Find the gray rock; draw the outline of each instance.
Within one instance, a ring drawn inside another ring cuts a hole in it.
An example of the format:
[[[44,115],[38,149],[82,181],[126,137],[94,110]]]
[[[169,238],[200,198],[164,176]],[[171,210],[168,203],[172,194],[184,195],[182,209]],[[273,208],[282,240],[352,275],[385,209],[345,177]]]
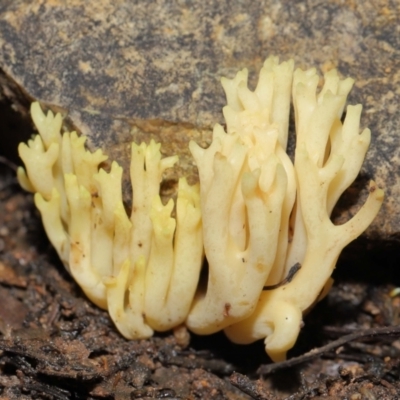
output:
[[[369,126],[373,134],[372,145],[359,178],[342,203],[351,205],[350,214],[362,203],[366,190],[359,196],[358,191],[372,176],[386,191],[386,200],[378,217],[368,231],[369,235],[386,239],[400,231],[400,150],[397,130],[400,120],[399,98],[400,94],[400,23],[397,2],[385,2],[378,6],[375,1],[349,2],[307,0],[296,2],[275,0],[253,1],[174,1],[140,2],[101,0],[89,4],[82,0],[66,2],[56,0],[3,0],[0,5],[0,85],[3,97],[11,98],[15,107],[24,112],[29,101],[34,99],[53,110],[68,113],[67,123],[89,137],[90,148],[101,147],[114,159],[128,166],[130,140],[148,140],[154,137],[163,142],[165,154],[180,153],[181,165],[169,174],[167,188],[172,188],[178,174],[187,174],[192,182],[196,180],[196,170],[186,147],[191,138],[207,145],[214,122],[223,122],[221,108],[224,104],[224,95],[218,79],[222,76],[233,76],[241,67],[249,67],[254,85],[257,72],[268,55],[277,54],[283,59],[294,58],[298,67],[319,67],[323,71],[336,66],[342,75],[355,78],[356,84],[350,97],[350,103],[363,103],[362,127]],[[346,213],[338,212],[338,222],[347,217]],[[129,184],[124,197],[129,198]]]

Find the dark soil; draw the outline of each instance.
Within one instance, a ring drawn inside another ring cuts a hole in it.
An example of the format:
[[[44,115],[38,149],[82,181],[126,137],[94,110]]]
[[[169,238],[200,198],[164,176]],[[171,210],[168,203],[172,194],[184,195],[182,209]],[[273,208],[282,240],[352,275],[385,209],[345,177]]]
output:
[[[354,243],[344,253],[335,272],[336,284],[327,298],[316,306],[305,319],[305,324],[297,344],[290,354],[291,358],[333,342],[316,357],[314,353],[293,366],[285,364],[272,367],[261,342],[248,346],[233,345],[221,334],[204,337],[190,335],[190,343],[183,330],[155,336],[151,340],[127,341],[118,334],[107,314],[90,303],[62,266],[46,238],[31,195],[22,191],[17,184],[12,166],[3,160],[0,166],[0,399],[158,399],[349,399],[353,400],[400,399],[399,367],[400,363],[400,300],[391,290],[400,284],[400,245],[395,241],[388,243],[373,243],[363,239]]]

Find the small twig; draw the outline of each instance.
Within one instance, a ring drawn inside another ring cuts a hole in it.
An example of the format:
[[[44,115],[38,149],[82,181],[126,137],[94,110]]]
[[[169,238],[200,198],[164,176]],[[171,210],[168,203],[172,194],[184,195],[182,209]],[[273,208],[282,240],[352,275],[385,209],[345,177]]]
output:
[[[175,353],[171,348],[166,347],[159,351],[159,358],[160,362],[164,365],[172,365],[181,367],[189,369],[196,369],[201,368],[214,373],[222,375],[230,375],[234,369],[233,365],[223,360],[214,357],[210,358],[204,358],[196,356],[192,358],[190,355],[194,355],[193,352],[188,352],[187,356],[177,355],[173,353]]]
[[[280,282],[276,284],[265,286],[264,285],[263,290],[271,290],[279,288],[279,287],[291,282],[295,275],[300,269],[301,268],[301,264],[299,263],[297,263],[291,267],[289,271],[287,276]]]
[[[17,179],[13,173],[14,177],[11,179],[6,179],[0,186],[0,192],[4,191],[5,190],[14,185],[18,185],[19,183]],[[3,164],[15,173],[17,172],[18,166],[11,161],[5,157],[0,155],[0,164]]]
[[[0,164],[4,164],[5,165],[9,168],[15,172],[17,171],[18,166],[14,163],[5,157],[0,155]]]
[[[354,328],[343,327],[335,326],[324,326],[323,329],[324,333],[328,335],[332,338],[335,338],[350,334],[354,332]]]
[[[176,356],[162,361],[163,365],[172,365],[181,367],[189,369],[197,369],[201,368],[207,371],[222,375],[229,375],[233,370],[233,365],[226,362],[222,360],[216,359],[210,359],[212,360],[194,358],[194,359]]]
[[[400,326],[388,326],[390,327],[374,328],[358,331],[344,336],[324,346],[312,350],[298,357],[295,357],[285,361],[273,364],[263,365],[259,368],[258,373],[262,375],[267,375],[281,369],[287,368],[309,361],[341,346],[352,341],[368,338],[374,338],[380,336],[395,336],[400,335]]]
[[[229,378],[232,385],[236,387],[244,393],[248,395],[252,398],[256,400],[268,400],[272,398],[270,394],[263,386],[262,381],[258,380],[255,382],[252,381],[246,376],[236,372],[234,372]]]

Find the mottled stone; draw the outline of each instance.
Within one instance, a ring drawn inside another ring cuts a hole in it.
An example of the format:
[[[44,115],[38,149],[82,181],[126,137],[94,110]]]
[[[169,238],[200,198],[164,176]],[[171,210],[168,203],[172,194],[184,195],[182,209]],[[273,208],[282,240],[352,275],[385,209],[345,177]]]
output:
[[[385,189],[387,197],[379,216],[369,230],[369,234],[385,238],[400,231],[400,149],[397,130],[400,119],[399,99],[400,95],[400,38],[399,3],[395,1],[310,0],[294,2],[289,0],[239,1],[184,1],[131,2],[126,0],[101,0],[89,3],[82,0],[1,0],[0,5],[0,83],[4,96],[12,99],[14,105],[23,109],[28,100],[36,99],[51,109],[68,113],[67,123],[91,138],[88,146],[105,148],[112,158],[127,166],[130,141],[157,137],[163,142],[165,155],[180,152],[181,165],[168,176],[172,183],[178,174],[189,174],[191,182],[196,179],[195,169],[186,146],[191,138],[205,144],[209,142],[212,127],[215,122],[223,122],[221,111],[225,99],[219,81],[220,76],[233,76],[239,68],[249,67],[253,84],[264,59],[271,54],[279,55],[282,59],[294,58],[297,66],[305,68],[315,66],[324,71],[336,66],[342,75],[355,77],[356,84],[350,97],[350,103],[363,103],[362,127],[369,126],[373,134],[372,146],[355,188],[362,187],[373,176]],[[363,198],[352,188],[347,196],[347,202],[353,204],[351,213]],[[127,185],[126,198],[130,197]]]

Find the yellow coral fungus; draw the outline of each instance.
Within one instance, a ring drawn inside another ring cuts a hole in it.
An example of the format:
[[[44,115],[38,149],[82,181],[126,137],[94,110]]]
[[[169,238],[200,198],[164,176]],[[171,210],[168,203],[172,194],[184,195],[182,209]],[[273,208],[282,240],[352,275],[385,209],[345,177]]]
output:
[[[245,344],[263,338],[267,353],[275,360],[281,360],[294,344],[300,330],[303,314],[331,285],[330,277],[342,248],[363,232],[376,216],[383,200],[383,192],[371,181],[368,199],[356,215],[343,225],[335,226],[329,217],[341,194],[357,177],[370,141],[369,129],[359,133],[361,106],[349,106],[343,123],[341,118],[353,80],[341,80],[335,70],[327,72],[322,90],[317,93],[319,78],[314,69],[293,71],[293,61],[279,63],[277,57],[270,57],[263,65],[256,90],[250,91],[247,86],[247,70],[240,71],[235,78],[221,80],[228,100],[224,110],[227,132],[218,124],[214,127],[212,144],[206,150],[191,142],[190,148],[199,171],[200,186],[189,186],[183,177],[179,183],[175,220],[171,215],[174,205],[171,199],[165,206],[158,195],[163,172],[177,161],[177,157],[161,158],[159,143],[132,145],[130,176],[133,190],[131,215],[127,215],[122,202],[121,185],[122,169],[115,161],[108,172],[99,167],[107,157],[99,150],[93,153],[85,150],[85,138],[73,133],[60,134],[62,122],[60,115],[44,114],[37,103],[32,104],[32,117],[39,132],[27,145],[21,144],[19,150],[26,169],[19,168],[18,175],[22,187],[35,193],[35,202],[41,213],[46,232],[66,267],[92,301],[108,311],[119,331],[127,338],[145,338],[153,335],[153,330],[164,331],[185,323],[194,333],[207,334],[223,329],[232,341]],[[291,97],[294,104],[296,123],[296,147],[294,164],[286,152]],[[198,284],[204,250],[209,263],[207,284]],[[279,285],[293,265],[302,266],[289,282]],[[265,292],[264,286],[276,287]]]

